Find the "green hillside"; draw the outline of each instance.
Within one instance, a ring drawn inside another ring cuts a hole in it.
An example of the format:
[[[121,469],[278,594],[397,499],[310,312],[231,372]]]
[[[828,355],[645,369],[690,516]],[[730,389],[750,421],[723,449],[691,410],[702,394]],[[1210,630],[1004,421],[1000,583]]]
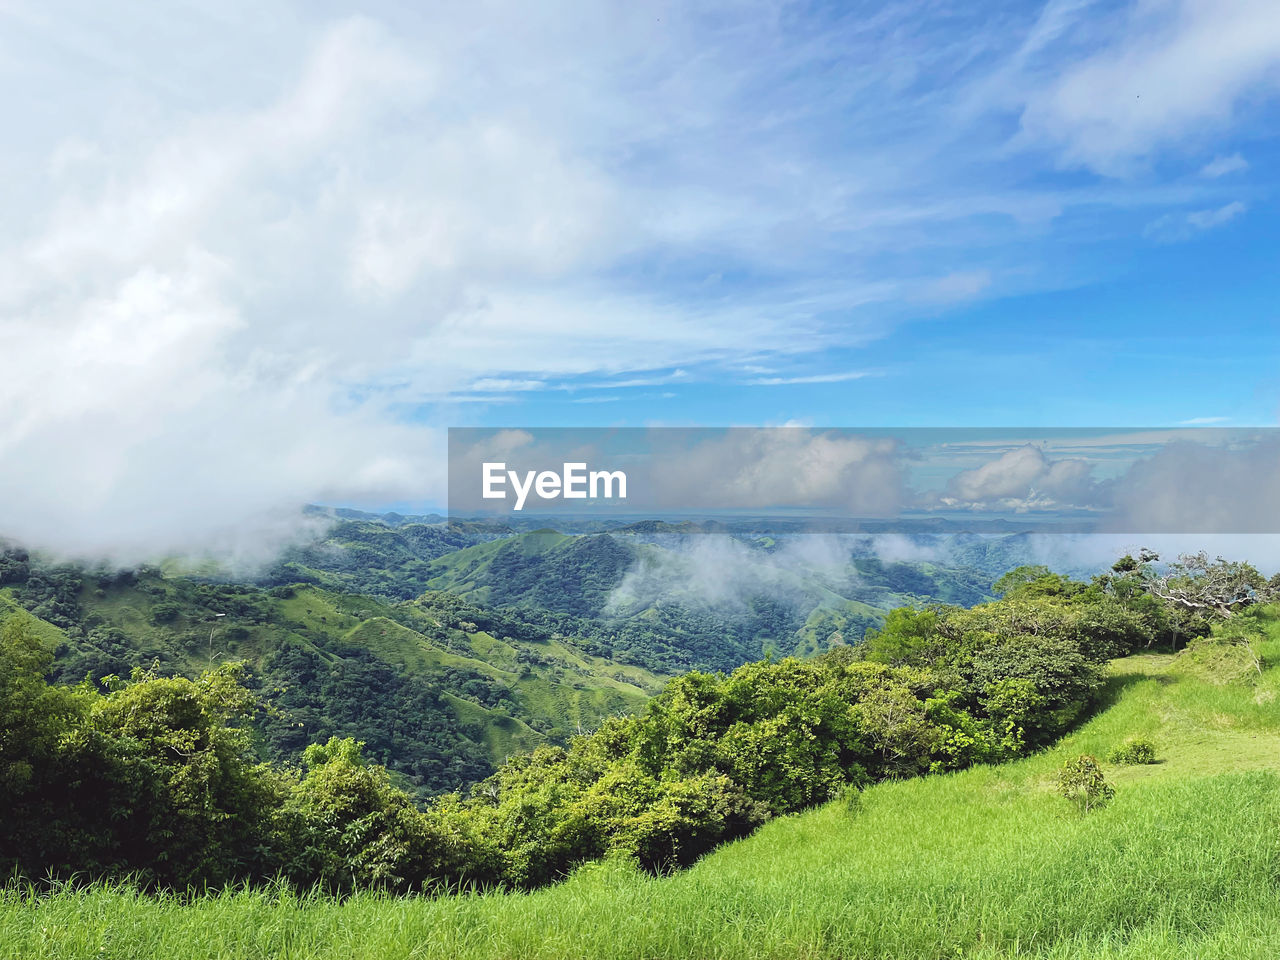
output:
[[[11,891],[0,908],[0,941],[12,956],[56,958],[271,956],[297,958],[565,957],[920,958],[1271,958],[1280,951],[1280,620],[1273,607],[1248,618],[1266,636],[1242,647],[1233,631],[1178,655],[1141,655],[1112,662],[1102,710],[1053,747],[1022,761],[875,786],[802,815],[782,817],[673,876],[652,877],[619,860],[584,867],[565,883],[530,894],[492,893],[427,899],[358,895],[343,901],[261,891],[208,896],[189,904],[104,888],[58,894],[33,907],[26,895]],[[1066,760],[1085,752],[1103,757],[1134,735],[1154,741],[1157,763],[1135,766],[1102,765],[1117,794],[1111,804],[1081,816],[1055,793],[1055,774]]]
[[[460,522],[444,523],[388,515],[380,517],[345,510],[348,515],[324,520],[337,520],[311,541],[289,547],[258,579],[265,585],[310,582],[337,590],[383,596],[394,599],[410,599],[425,591],[431,575],[429,562],[450,552],[511,533],[505,527]]]
[[[535,530],[519,533],[505,525],[315,509],[318,527],[313,539],[288,547],[277,561],[251,577],[256,586],[273,587],[301,583],[393,601],[411,600],[427,590],[450,592],[484,606],[521,610],[521,616],[547,630],[579,638],[594,655],[668,674],[694,669],[728,670],[766,655],[815,654],[840,643],[855,643],[897,606],[936,602],[969,606],[989,598],[992,580],[1034,555],[1026,536],[985,537],[927,534],[896,538],[899,551],[915,559],[883,560],[873,536],[708,537],[662,523],[634,523],[610,532]],[[244,573],[173,562],[164,569],[173,576],[197,576],[208,581],[237,582]]]
[[[625,573],[638,556],[641,546],[611,535],[569,536],[550,530],[540,530],[461,549],[438,558],[429,565],[429,588],[449,591],[474,600],[504,605],[523,604],[561,613],[589,616],[600,614]]]
[[[856,642],[896,607],[932,602],[969,606],[989,598],[993,576],[978,567],[951,567],[928,561],[886,562],[872,556],[856,556],[857,541],[844,541],[845,555],[809,559],[801,548],[785,555],[784,545],[775,539],[742,541],[704,535],[647,537],[620,534],[565,535],[551,530],[540,530],[470,546],[438,557],[427,565],[427,586],[484,604],[530,611],[527,615],[598,643],[599,652],[667,672],[695,669],[728,669],[763,656],[818,653],[835,644]]]
[[[56,654],[52,678],[65,683],[129,674],[136,666],[188,677],[226,661],[246,661],[253,684],[270,707],[256,722],[265,756],[293,761],[303,746],[333,736],[349,736],[366,742],[366,754],[400,774],[420,793],[440,792],[483,778],[508,756],[594,728],[604,717],[636,710],[660,687],[663,678],[637,665],[617,663],[589,652],[584,644],[508,613],[495,613],[455,597],[430,593],[411,601],[391,601],[303,584],[270,588],[204,583],[151,570],[101,574],[74,567],[37,566],[0,587],[0,619],[21,618]]]

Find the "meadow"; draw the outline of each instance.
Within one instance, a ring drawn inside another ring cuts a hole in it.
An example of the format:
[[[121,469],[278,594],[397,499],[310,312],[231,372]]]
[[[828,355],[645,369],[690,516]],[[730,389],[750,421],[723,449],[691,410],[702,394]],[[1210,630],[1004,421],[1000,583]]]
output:
[[[1271,617],[1266,640],[1254,644],[1261,666],[1220,646],[1185,655],[1140,655],[1114,661],[1098,712],[1052,748],[1013,763],[877,785],[802,814],[782,817],[673,876],[651,877],[618,858],[582,867],[563,883],[530,893],[461,893],[432,897],[398,897],[368,893],[344,899],[279,890],[221,890],[190,899],[146,895],[119,884],[64,889],[48,895],[10,886],[0,901],[0,957],[61,958],[334,958],[904,958],[1271,958],[1280,954],[1280,670],[1280,626]],[[1103,767],[1117,794],[1110,804],[1081,817],[1055,791],[1056,772],[1066,759],[1087,752],[1101,758],[1135,734],[1157,744],[1157,764]]]

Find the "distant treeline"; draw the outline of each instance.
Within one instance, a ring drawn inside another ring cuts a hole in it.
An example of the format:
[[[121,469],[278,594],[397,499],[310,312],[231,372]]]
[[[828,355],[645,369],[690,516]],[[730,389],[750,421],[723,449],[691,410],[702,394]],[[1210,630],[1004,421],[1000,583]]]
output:
[[[1049,743],[1079,719],[1100,687],[1105,660],[1149,647],[1179,643],[1275,592],[1250,566],[1194,557],[1158,574],[1151,555],[1121,559],[1109,574],[1081,584],[1037,568],[1020,568],[995,584],[1001,600],[970,608],[899,609],[863,642],[814,659],[753,663],[723,676],[694,672],[673,680],[638,716],[609,719],[593,734],[515,757],[465,795],[448,794],[422,808],[379,766],[364,761],[358,741],[337,738],[305,748],[300,769],[257,762],[247,727],[259,705],[234,664],[190,680],[138,672],[105,688],[49,684],[50,654],[17,616],[7,619],[0,640],[0,798],[7,822],[0,836],[0,871],[30,878],[132,875],[149,884],[177,888],[279,878],[338,891],[369,887],[408,890],[469,883],[527,888],[556,880],[577,864],[617,851],[656,871],[675,867],[775,816],[808,807],[873,782],[1007,760]]]

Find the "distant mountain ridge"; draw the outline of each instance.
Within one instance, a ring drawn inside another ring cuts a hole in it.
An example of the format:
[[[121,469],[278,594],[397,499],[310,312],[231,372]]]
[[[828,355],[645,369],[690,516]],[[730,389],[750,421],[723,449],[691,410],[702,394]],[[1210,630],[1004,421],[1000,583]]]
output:
[[[286,759],[307,743],[333,735],[366,740],[369,753],[427,794],[483,777],[508,754],[595,727],[604,716],[635,710],[669,676],[692,669],[725,670],[768,656],[809,655],[857,641],[893,607],[937,602],[967,606],[987,599],[995,576],[1031,558],[1027,539],[921,535],[895,544],[901,559],[882,557],[872,538],[729,537],[685,532],[660,522],[627,524],[611,532],[513,531],[510,526],[313,508],[310,515],[330,521],[323,534],[289,549],[247,583],[209,565],[196,571],[178,564],[122,572],[53,563],[0,543],[0,618],[25,617],[48,646],[57,650],[56,679],[67,681],[127,674],[136,666],[189,675],[223,660],[245,660],[271,709],[257,723],[267,754]]]

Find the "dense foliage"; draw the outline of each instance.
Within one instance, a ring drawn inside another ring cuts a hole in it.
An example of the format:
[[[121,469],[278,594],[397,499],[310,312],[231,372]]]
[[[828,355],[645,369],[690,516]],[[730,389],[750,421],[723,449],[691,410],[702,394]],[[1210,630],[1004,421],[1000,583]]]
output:
[[[258,579],[266,587],[305,582],[350,592],[404,600],[411,599],[428,589],[428,581],[434,574],[429,562],[448,553],[509,533],[502,526],[462,523],[397,522],[399,517],[344,517],[312,541],[287,547],[279,558]]]
[[[304,749],[301,769],[257,763],[249,724],[260,707],[235,665],[221,665],[192,680],[135,670],[130,680],[71,687],[48,683],[51,654],[16,617],[4,624],[0,699],[0,797],[18,825],[0,840],[0,869],[28,875],[133,873],[155,884],[175,886],[283,876],[300,885],[413,889],[444,882],[531,887],[558,879],[576,864],[618,852],[655,871],[679,865],[777,815],[798,811],[869,783],[1005,760],[1045,745],[1082,717],[1098,688],[1105,659],[1158,642],[1171,632],[1168,604],[1133,586],[1124,561],[1110,575],[1084,585],[1035,568],[1022,568],[999,582],[1003,598],[974,608],[898,609],[865,641],[813,659],[747,664],[727,675],[694,672],[675,679],[639,714],[608,719],[593,733],[515,756],[466,794],[449,794],[422,808],[352,737],[335,735]],[[370,700],[381,679],[343,669],[301,686],[353,683]],[[301,681],[326,667],[303,649],[281,652],[281,664]],[[378,759],[399,749],[392,740],[371,745]],[[406,689],[406,710],[425,692]],[[307,693],[293,707],[311,709]]]
[[[1125,742],[1108,753],[1107,758],[1108,762],[1121,765],[1153,764],[1157,762],[1156,749],[1155,744],[1149,739],[1142,737],[1129,737]]]
[[[641,668],[608,659],[603,646],[524,618],[518,611],[491,610],[450,594],[428,593],[415,600],[390,602],[298,583],[269,588],[165,574],[154,568],[113,571],[39,561],[18,548],[0,549],[0,621],[11,611],[26,610],[54,655],[49,678],[64,685],[128,675],[139,665],[159,676],[195,677],[223,662],[244,661],[249,669],[245,681],[270,707],[248,721],[261,756],[276,762],[297,762],[303,747],[335,737],[362,740],[368,757],[390,768],[399,782],[421,797],[468,785],[490,774],[507,755],[546,742],[564,743],[582,726],[595,726],[604,715],[636,709],[662,682]]]

